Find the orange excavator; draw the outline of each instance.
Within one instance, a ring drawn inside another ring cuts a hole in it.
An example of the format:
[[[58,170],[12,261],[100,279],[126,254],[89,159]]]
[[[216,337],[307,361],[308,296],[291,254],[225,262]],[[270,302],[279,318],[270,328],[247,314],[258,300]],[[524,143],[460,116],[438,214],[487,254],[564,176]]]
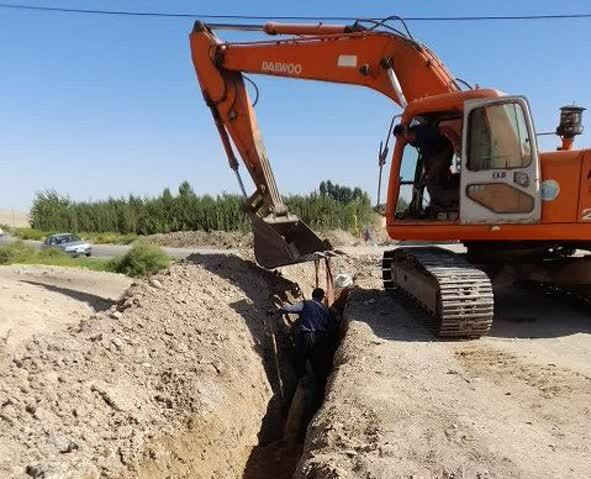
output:
[[[511,96],[494,89],[475,88],[451,75],[442,62],[429,48],[415,40],[401,18],[391,17],[383,20],[359,20],[350,25],[267,23],[263,25],[207,24],[196,22],[190,37],[192,58],[205,101],[210,109],[232,169],[236,172],[255,231],[255,255],[260,265],[269,268],[308,260],[314,253],[332,248],[286,208],[278,191],[245,83],[247,73],[365,86],[383,94],[401,107],[403,112],[392,120],[388,137],[379,154],[380,174],[389,152],[388,143],[394,131],[396,140],[392,157],[386,207],[387,230],[392,240],[457,241],[466,245],[467,255],[435,247],[400,247],[384,253],[382,272],[386,289],[396,289],[410,296],[434,318],[439,336],[478,337],[489,332],[494,312],[493,277],[509,270],[514,280],[540,283],[584,297],[591,292],[591,262],[580,251],[591,251],[591,150],[573,150],[574,137],[581,133],[583,108],[572,106],[562,108],[558,134],[563,142],[556,152],[540,153],[528,100],[522,96]],[[274,38],[234,44],[222,41],[213,33],[217,30],[257,31]],[[236,149],[254,183],[255,192],[248,196],[241,179]],[[403,209],[396,208],[401,198],[409,205]]]

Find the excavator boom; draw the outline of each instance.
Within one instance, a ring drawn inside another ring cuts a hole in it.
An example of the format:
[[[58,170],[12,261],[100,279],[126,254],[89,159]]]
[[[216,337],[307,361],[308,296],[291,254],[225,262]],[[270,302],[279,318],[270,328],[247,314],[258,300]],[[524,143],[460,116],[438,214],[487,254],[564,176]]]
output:
[[[255,233],[255,256],[260,265],[270,268],[306,260],[315,252],[330,249],[330,244],[322,240],[298,218],[289,212],[280,195],[257,123],[253,104],[245,87],[244,73],[250,73],[364,86],[380,92],[402,107],[419,98],[458,91],[457,83],[439,59],[425,46],[402,34],[365,27],[358,23],[348,26],[314,24],[310,25],[296,25],[269,23],[262,25],[207,25],[197,21],[190,37],[192,57],[204,98],[211,111],[231,167],[235,172],[245,199],[245,209],[252,219]],[[280,39],[265,41],[238,43],[221,42],[213,32],[217,29],[258,31],[268,35],[283,35]],[[247,194],[239,173],[236,149],[255,185],[255,190],[251,195]]]

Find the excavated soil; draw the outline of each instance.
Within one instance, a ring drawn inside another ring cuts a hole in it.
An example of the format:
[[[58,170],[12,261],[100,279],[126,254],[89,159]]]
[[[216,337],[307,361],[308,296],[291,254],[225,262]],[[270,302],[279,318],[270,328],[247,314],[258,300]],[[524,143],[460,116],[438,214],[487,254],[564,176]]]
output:
[[[339,229],[335,229],[337,230],[332,230],[320,235],[330,242],[333,247],[343,247],[354,246],[362,242],[350,233],[350,232]]]
[[[88,271],[80,269],[45,266],[12,265],[0,267],[0,337],[3,349],[12,351],[25,341],[36,335],[62,329],[69,325],[78,323],[81,319],[89,317],[93,312],[109,309],[131,283],[131,279],[123,275],[112,273]]]
[[[146,236],[145,239],[154,244],[165,247],[192,248],[245,249],[252,249],[254,239],[252,233],[216,231],[178,231],[180,232],[163,233]],[[363,242],[356,238],[349,232],[337,229],[320,234],[320,236],[329,240],[334,247],[347,247],[354,246]]]
[[[245,259],[229,255],[194,256],[146,282],[134,284],[115,305],[50,332],[44,331],[9,348],[0,345],[0,477],[13,479],[104,478],[261,478],[296,479],[487,478],[591,478],[591,364],[591,324],[586,313],[536,291],[511,290],[499,293],[492,335],[477,341],[437,341],[427,329],[423,314],[399,297],[381,291],[378,250],[365,248],[363,257],[339,257],[333,260],[335,272],[352,274],[358,286],[350,293],[344,316],[346,331],[336,354],[324,401],[311,423],[303,445],[285,442],[284,433],[289,400],[295,388],[286,323],[279,321],[272,323],[266,313],[279,301],[293,301],[314,287],[314,267],[310,264],[293,265],[271,274]],[[22,308],[31,308],[31,299],[22,302]]]
[[[153,234],[145,237],[148,241],[159,246],[168,247],[189,248],[214,247],[220,249],[234,249],[251,248],[253,244],[253,237],[252,233],[217,231],[180,231],[177,232]]]
[[[234,256],[193,257],[145,283],[134,284],[112,309],[94,314],[65,330],[37,336],[13,352],[2,350],[0,396],[0,477],[13,478],[208,478],[255,477],[265,459],[279,460],[291,475],[299,453],[276,446],[276,454],[261,454],[262,448],[281,438],[285,405],[278,390],[278,363],[285,395],[292,393],[294,379],[288,357],[283,355],[275,363],[266,311],[272,307],[274,297],[288,300],[295,284]],[[280,350],[286,349],[284,327],[278,323],[274,328]]]
[[[439,341],[427,329],[424,314],[402,299],[378,289],[380,281],[376,276],[350,295],[345,315],[348,329],[335,358],[334,370],[323,406],[309,428],[303,458],[295,475],[296,479],[487,478],[591,478],[591,370],[588,359],[591,353],[591,326],[587,312],[582,312],[534,290],[501,292],[494,298],[498,306],[491,336],[475,341]]]

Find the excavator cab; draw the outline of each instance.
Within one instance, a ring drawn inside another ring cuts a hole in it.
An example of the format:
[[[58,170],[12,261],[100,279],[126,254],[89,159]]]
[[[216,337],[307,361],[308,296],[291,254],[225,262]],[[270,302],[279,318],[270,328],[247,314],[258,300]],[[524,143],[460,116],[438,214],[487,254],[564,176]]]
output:
[[[541,218],[541,197],[540,193],[541,171],[535,132],[527,100],[523,97],[503,97],[495,100],[472,100],[465,103],[462,157],[460,220],[463,224],[492,223],[539,223]]]
[[[430,135],[430,141],[444,146],[434,148],[419,139],[409,142],[407,138],[399,138],[399,160],[394,162],[399,164],[398,201],[399,208],[395,215],[396,220],[406,222],[477,224],[538,223],[541,217],[540,177],[541,171],[534,129],[527,100],[523,97],[491,96],[483,90],[483,98],[469,99],[461,103],[461,109],[452,103],[449,107],[435,112],[420,112],[406,117],[409,131],[415,130],[423,136]]]

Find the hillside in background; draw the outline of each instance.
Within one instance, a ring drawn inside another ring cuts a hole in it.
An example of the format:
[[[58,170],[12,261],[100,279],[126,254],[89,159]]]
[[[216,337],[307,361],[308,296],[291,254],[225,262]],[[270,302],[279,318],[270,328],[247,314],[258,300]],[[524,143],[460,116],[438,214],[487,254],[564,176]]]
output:
[[[9,209],[4,209],[0,208],[0,225],[6,225],[16,227],[29,227],[29,218],[28,213],[21,211]]]

